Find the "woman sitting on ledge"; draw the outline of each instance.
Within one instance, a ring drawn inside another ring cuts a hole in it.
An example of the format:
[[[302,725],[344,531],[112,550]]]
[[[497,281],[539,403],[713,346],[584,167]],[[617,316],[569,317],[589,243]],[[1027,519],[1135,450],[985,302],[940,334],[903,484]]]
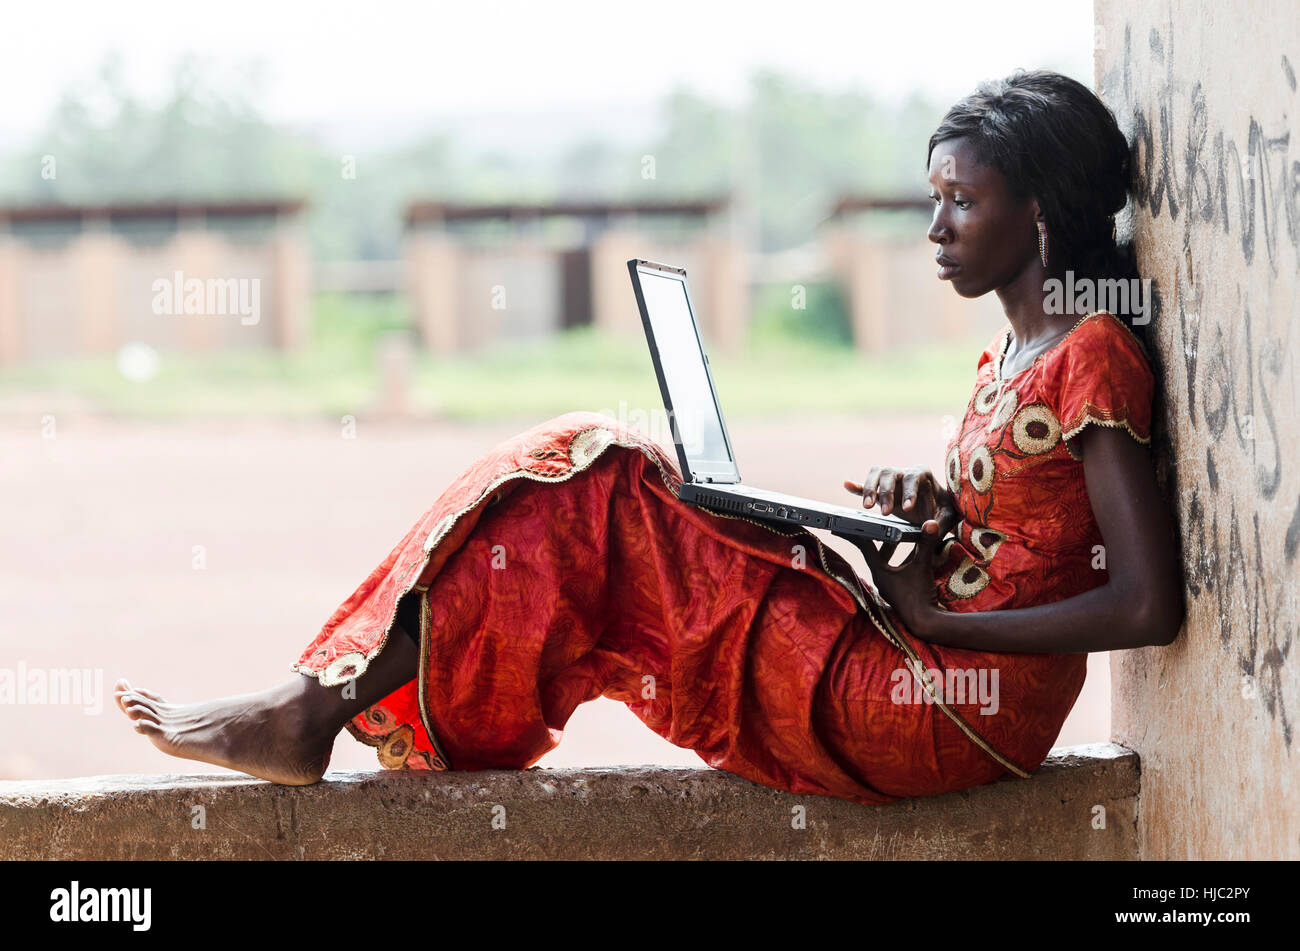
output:
[[[844,481],[865,505],[923,526],[925,536],[900,567],[889,564],[893,549],[861,544],[874,588],[814,534],[695,509],[675,498],[681,478],[674,460],[642,434],[595,413],[569,412],[505,441],[471,464],[334,614],[297,660],[290,681],[255,694],[181,705],[119,680],[115,698],[136,729],[163,751],[288,785],[319,781],[340,728],[376,748],[383,767],[421,770],[527,768],[555,746],[576,706],[601,695],[622,701],[662,738],[696,751],[706,763],[772,787],[875,804],[976,786],[1006,774],[1027,778],[1047,756],[1084,683],[1088,652],[1170,644],[1183,622],[1182,584],[1169,523],[1148,452],[1155,380],[1143,346],[1118,313],[1059,313],[1044,283],[1072,272],[1074,283],[1135,276],[1130,253],[1114,243],[1114,216],[1128,200],[1130,150],[1111,113],[1084,85],[1054,73],[1037,71],[986,84],[951,109],[929,141],[928,166],[939,274],[965,299],[996,292],[1009,322],[978,357],[972,397],[947,451],[944,481],[926,469],[872,467],[862,482]]]

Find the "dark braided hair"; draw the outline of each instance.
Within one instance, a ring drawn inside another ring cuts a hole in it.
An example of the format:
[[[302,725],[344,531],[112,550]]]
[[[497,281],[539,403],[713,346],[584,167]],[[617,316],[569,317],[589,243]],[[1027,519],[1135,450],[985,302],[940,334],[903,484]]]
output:
[[[1075,279],[1129,279],[1138,277],[1132,243],[1119,244],[1112,238],[1116,215],[1126,207],[1131,187],[1131,150],[1110,109],[1082,83],[1054,71],[1017,69],[1009,78],[982,82],[975,91],[951,107],[930,139],[926,163],[927,170],[936,144],[948,138],[969,137],[979,161],[1000,171],[1017,199],[1037,198],[1046,224],[1050,275],[1063,279],[1066,270],[1073,270]]]

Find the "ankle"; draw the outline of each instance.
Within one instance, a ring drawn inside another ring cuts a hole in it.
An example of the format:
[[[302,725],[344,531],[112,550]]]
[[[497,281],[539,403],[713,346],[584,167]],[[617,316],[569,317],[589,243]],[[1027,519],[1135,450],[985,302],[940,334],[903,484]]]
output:
[[[279,725],[294,738],[305,742],[334,737],[354,714],[350,702],[342,698],[342,688],[323,687],[315,676],[300,675],[300,677],[284,684],[281,696],[276,704],[276,712]]]

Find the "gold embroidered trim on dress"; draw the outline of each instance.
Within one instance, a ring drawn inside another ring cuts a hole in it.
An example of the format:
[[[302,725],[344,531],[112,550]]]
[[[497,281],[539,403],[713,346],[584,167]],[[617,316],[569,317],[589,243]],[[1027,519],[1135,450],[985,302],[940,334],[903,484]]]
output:
[[[417,585],[419,592],[420,646],[417,677],[417,702],[422,724],[431,743],[446,769],[453,769],[451,762],[439,742],[436,733],[431,727],[431,719],[428,712],[426,700],[426,677],[428,666],[429,622],[428,585]]]
[[[1133,430],[1128,421],[1128,416],[1126,408],[1122,412],[1122,417],[1109,418],[1105,411],[1089,403],[1085,403],[1086,409],[1080,423],[1069,431],[1063,433],[1061,438],[1068,440],[1076,435],[1090,423],[1113,428],[1123,428],[1138,442],[1145,445],[1150,443],[1150,437],[1143,437]],[[1099,416],[1093,414],[1092,409],[1105,415]]]
[[[1148,436],[1144,438],[1135,431],[1128,422],[1127,406],[1120,411],[1121,417],[1109,418],[1109,413],[1089,403],[1085,403],[1084,413],[1079,424],[1067,432],[1063,433],[1061,437],[1071,457],[1078,461],[1082,461],[1082,455],[1069,440],[1082,431],[1089,423],[1110,428],[1122,428],[1141,445],[1149,445],[1152,439]],[[1093,410],[1104,415],[1098,416],[1093,414]]]
[[[1037,356],[1028,367],[1012,375],[1017,376],[1033,368],[1039,361],[1062,345],[1065,341],[1071,335],[1090,318],[1099,314],[1106,314],[1119,322],[1117,318],[1105,311],[1096,311],[1083,317],[1064,334],[1060,340],[1050,348]],[[1011,378],[1004,379],[1001,374],[1003,361],[1011,339],[1013,328],[1009,327],[1003,337],[1003,342],[994,365],[994,380],[1005,383]]]

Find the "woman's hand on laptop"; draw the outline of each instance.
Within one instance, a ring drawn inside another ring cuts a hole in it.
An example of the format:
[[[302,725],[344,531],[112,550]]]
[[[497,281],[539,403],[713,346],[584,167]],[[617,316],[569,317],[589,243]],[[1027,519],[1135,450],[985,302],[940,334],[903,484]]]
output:
[[[893,515],[913,524],[922,526],[923,531],[941,538],[956,521],[955,499],[947,488],[939,483],[931,469],[924,467],[900,468],[872,467],[861,484],[845,479],[844,484],[845,489],[861,497],[863,507],[868,509],[879,503],[881,515]]]
[[[924,535],[898,566],[890,564],[899,542],[883,542],[877,550],[873,541],[856,536],[836,534],[849,540],[862,552],[878,592],[896,610],[913,633],[924,628],[926,619],[931,613],[939,610],[934,582],[933,565],[941,541],[957,522],[958,516],[951,492],[939,484],[930,470],[922,468],[896,470],[873,467],[862,485],[845,479],[844,488],[863,497],[863,506],[867,509],[880,502],[882,514],[890,514],[896,501],[901,498],[900,518],[921,526]]]

